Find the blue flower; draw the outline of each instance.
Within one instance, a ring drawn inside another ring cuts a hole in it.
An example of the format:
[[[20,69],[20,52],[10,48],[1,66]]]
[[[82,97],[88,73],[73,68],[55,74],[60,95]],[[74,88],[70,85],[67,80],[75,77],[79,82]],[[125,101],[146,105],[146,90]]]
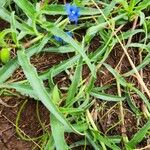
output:
[[[65,40],[64,42],[63,39],[57,36],[54,36],[55,40],[60,43],[65,44]],[[72,32],[68,31],[65,33],[68,34],[71,38],[73,36]]]
[[[66,4],[65,8],[68,15],[68,17],[71,22],[75,22],[77,24],[79,16],[80,16],[80,8],[74,5]]]
[[[58,37],[59,36],[54,36],[55,40],[58,42],[63,42],[62,38]]]

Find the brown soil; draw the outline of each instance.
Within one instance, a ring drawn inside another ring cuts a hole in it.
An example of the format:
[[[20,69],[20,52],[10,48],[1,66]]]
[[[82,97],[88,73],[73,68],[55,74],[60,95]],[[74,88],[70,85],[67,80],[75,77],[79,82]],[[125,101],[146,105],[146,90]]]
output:
[[[0,132],[1,130],[0,136],[1,140],[0,145],[0,149],[5,150],[18,150],[22,149],[26,150],[30,150],[36,145],[32,142],[30,142],[19,139],[21,138],[16,133],[15,122],[18,112],[18,111],[20,108],[25,99],[28,99],[28,101],[26,105],[25,104],[25,108],[21,114],[19,121],[19,127],[24,133],[32,138],[42,135],[43,131],[39,122],[37,118],[36,109],[36,101],[32,100],[34,99],[24,98],[10,97],[6,96],[8,97],[3,97],[2,99],[5,103],[7,99],[7,104],[14,106],[16,103],[17,105],[17,106],[13,108],[9,108],[2,106],[1,107],[0,126]],[[48,125],[49,119],[49,113],[44,106],[40,104],[39,107],[41,121],[47,125]]]
[[[0,19],[0,31],[1,31],[9,27],[9,23],[6,22]]]

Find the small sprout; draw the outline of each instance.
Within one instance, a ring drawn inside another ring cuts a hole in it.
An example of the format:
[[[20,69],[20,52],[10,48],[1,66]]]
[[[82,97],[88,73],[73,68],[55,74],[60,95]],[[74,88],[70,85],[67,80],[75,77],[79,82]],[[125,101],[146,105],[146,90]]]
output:
[[[77,24],[79,16],[80,16],[80,8],[75,5],[66,4],[65,8],[68,15],[68,17],[71,22],[75,22]]]
[[[6,63],[9,61],[10,57],[10,48],[2,48],[2,50],[0,52],[0,56],[1,62],[5,64]]]

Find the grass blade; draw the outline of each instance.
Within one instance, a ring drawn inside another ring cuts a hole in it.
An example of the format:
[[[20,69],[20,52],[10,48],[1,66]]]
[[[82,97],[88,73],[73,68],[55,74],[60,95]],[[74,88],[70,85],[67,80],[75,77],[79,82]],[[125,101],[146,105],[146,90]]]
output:
[[[134,136],[127,144],[129,147],[134,148],[141,140],[142,142],[142,140],[145,136],[147,132],[150,128],[150,120],[148,120],[148,122],[137,132]]]
[[[73,57],[67,60],[66,60],[59,64],[49,69],[44,73],[40,75],[40,77],[42,80],[46,80],[49,79],[50,75],[51,76],[53,77],[57,75],[66,69],[70,68],[71,66],[79,60],[80,56],[78,55],[77,55]]]
[[[126,86],[127,84],[125,79],[115,70],[109,65],[105,63],[103,63],[103,64],[113,75],[116,79],[116,80],[120,81],[119,82],[122,86]]]
[[[43,49],[44,52],[50,52],[61,53],[65,53],[74,52],[75,50],[72,46],[68,45],[64,46],[56,47],[51,47]]]
[[[32,28],[33,27],[31,27],[25,23],[24,22],[20,23],[15,19],[16,28],[17,28],[22,31],[26,31],[26,33],[30,34],[34,34],[34,32]],[[11,13],[4,8],[5,7],[0,7],[0,18],[1,18],[6,21],[10,23],[11,23],[11,19],[12,21],[11,17]]]
[[[146,57],[143,61],[144,62],[142,62],[136,67],[138,71],[143,68],[147,65],[149,64],[150,60],[150,56]],[[135,71],[133,69],[128,72],[123,75],[126,77],[127,77],[135,73]]]
[[[71,101],[74,97],[77,91],[79,82],[80,82],[82,70],[82,59],[80,58],[77,66],[75,71],[74,76],[72,80],[72,83],[70,87],[67,95],[66,104],[70,103]]]
[[[49,94],[47,92],[43,84],[43,83],[38,76],[38,75],[35,68],[31,65],[28,58],[24,52],[22,51],[18,51],[18,60],[23,69],[24,72],[35,93],[37,94],[37,96],[45,106],[59,121],[65,126],[71,129],[73,130],[71,131],[74,131],[73,127],[70,124],[64,117],[60,112],[59,110],[54,104],[51,100],[51,98]]]
[[[90,95],[102,100],[111,101],[122,101],[126,98],[125,97],[121,97],[113,95],[103,93],[97,92],[92,91],[90,94]]]
[[[35,100],[39,100],[37,96],[36,97],[36,93],[35,93],[30,85],[21,84],[17,83],[9,83],[11,84],[6,84],[2,85],[4,84],[0,85],[0,88],[15,89],[15,90],[23,95],[28,96],[35,99]]]
[[[104,143],[106,145],[113,150],[120,150],[120,148],[115,144],[113,140],[107,137],[103,136],[98,132],[97,131],[93,131],[93,132],[95,136],[99,141]]]
[[[50,116],[50,120],[51,126],[52,134],[55,144],[57,150],[67,150],[68,149],[68,145],[66,143],[64,136],[64,128],[62,124],[56,119],[54,115],[51,114]]]
[[[96,149],[94,150],[101,150],[103,148],[101,146],[94,141],[93,140],[93,139],[90,133],[89,132],[85,132],[87,133],[85,134],[87,139],[88,139],[89,143]]]
[[[146,97],[141,91],[134,87],[130,87],[131,89],[131,90],[135,91],[137,95],[139,95],[144,102],[148,108],[150,112],[150,105],[149,101]]]
[[[50,136],[46,145],[44,148],[44,150],[55,150],[55,145],[54,140],[52,136]]]
[[[26,15],[33,19],[35,17],[36,11],[33,5],[27,0],[14,0],[14,1],[23,11]]]
[[[132,111],[137,115],[135,116],[139,116],[140,115],[140,111],[136,106],[131,97],[130,92],[128,89],[126,92],[126,96],[127,102]]]
[[[64,5],[47,5],[41,10],[41,14],[42,13],[49,15],[67,15],[67,13],[65,9]],[[83,15],[96,15],[101,13],[97,10],[97,9],[85,7],[80,7],[80,14]]]

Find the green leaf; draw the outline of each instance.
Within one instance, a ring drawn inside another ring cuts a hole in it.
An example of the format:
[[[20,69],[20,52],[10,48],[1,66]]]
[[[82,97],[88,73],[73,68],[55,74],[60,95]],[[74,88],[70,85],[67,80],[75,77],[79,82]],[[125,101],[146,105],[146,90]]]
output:
[[[63,5],[46,5],[46,6],[42,8],[41,13],[43,13],[49,15],[67,15],[67,13],[65,9],[65,6]],[[100,14],[99,10],[94,8],[89,8],[91,7],[87,8],[89,7],[80,7],[80,15],[95,15]]]
[[[77,124],[72,124],[72,125],[77,131],[82,132],[86,132],[84,131],[88,130],[88,128],[89,128],[87,123],[85,123],[78,121]],[[72,132],[70,129],[65,127],[65,132],[70,133]]]
[[[55,144],[57,150],[67,150],[68,149],[68,145],[66,143],[64,136],[64,128],[62,124],[57,120],[55,116],[51,114],[50,116],[50,120],[51,126],[52,134]]]
[[[17,59],[15,59],[8,61],[0,70],[0,83],[2,83],[6,81],[12,74],[17,68],[18,66]]]
[[[71,149],[75,149],[77,147],[81,146],[85,146],[85,140],[82,140],[75,142],[70,145],[69,148]],[[90,145],[88,141],[87,140],[86,145]]]
[[[15,89],[15,90],[23,95],[28,96],[31,98],[34,98],[35,100],[39,100],[37,96],[36,97],[36,93],[35,93],[30,85],[27,85],[19,83],[10,83],[8,84],[4,84],[0,85],[0,88]]]
[[[18,60],[20,64],[23,69],[24,73],[32,87],[34,91],[37,95],[37,96],[45,106],[59,121],[65,126],[71,129],[73,130],[71,131],[76,131],[77,133],[77,131],[73,129],[73,128],[63,115],[61,114],[59,110],[51,100],[51,98],[47,91],[46,90],[43,83],[39,77],[36,71],[36,70],[31,64],[28,58],[24,52],[22,51],[18,51]]]
[[[128,47],[135,47],[147,50],[147,52],[150,52],[150,43],[146,45],[146,44],[135,43],[131,43],[125,46]]]
[[[52,77],[56,76],[58,74],[66,69],[70,67],[79,59],[79,55],[78,55],[76,56],[75,56],[67,60],[66,60],[59,64],[55,66],[50,69],[48,69],[48,71],[39,76],[40,78],[40,79],[44,80],[49,79],[51,75],[50,74],[51,70],[52,72]],[[19,83],[12,83],[8,84],[4,84],[0,85],[0,88],[7,88],[12,89],[10,88],[17,90],[15,91],[22,93],[20,94],[25,95],[33,98],[37,100],[38,100],[37,96],[36,95],[33,91],[32,87],[29,85],[27,85]],[[14,63],[11,68],[8,68],[9,69],[5,71],[10,71],[12,69],[13,71],[13,66],[15,70],[16,65],[15,67]],[[35,50],[38,49],[37,45],[36,47],[35,45]],[[4,75],[6,74],[3,74],[2,77],[6,77]],[[34,50],[33,48],[30,50]],[[14,61],[10,61],[11,63]],[[7,67],[5,68],[6,70],[7,68]],[[31,52],[30,55],[32,54]],[[1,77],[0,79],[2,79]]]
[[[15,32],[14,30],[10,29],[4,29],[4,30],[0,32],[0,43],[1,47],[7,47],[8,45],[5,41],[5,37],[7,34]]]
[[[144,13],[140,11],[140,25],[141,27],[144,22],[145,20],[145,14]]]
[[[117,2],[113,1],[112,0],[110,4],[106,6],[107,7],[102,10],[102,11],[105,16],[105,17],[109,17],[110,14],[111,16],[111,11],[115,9],[115,6]],[[102,15],[98,18],[98,22],[101,23],[105,21],[104,17]]]
[[[136,106],[131,97],[130,92],[131,91],[127,90],[126,95],[127,102],[132,111],[137,115],[135,116],[139,116],[140,115],[140,111]]]
[[[136,67],[136,68],[138,71],[143,68],[147,65],[149,64],[150,60],[150,56],[148,56],[137,66]],[[124,74],[124,77],[127,77],[133,74],[134,74],[134,70],[133,69],[128,72]]]
[[[75,50],[73,47],[69,45],[64,45],[66,46],[52,47],[44,48],[43,51],[46,52],[50,52],[61,53],[65,53],[74,52]]]
[[[36,11],[33,5],[32,6],[32,2],[31,4],[28,0],[14,0],[14,1],[23,11],[26,15],[33,19],[35,17]]]
[[[148,108],[149,112],[150,110],[150,103],[148,99],[146,97],[141,91],[136,88],[131,86],[131,88],[130,86],[131,90],[135,91],[141,98],[144,102]]]
[[[102,150],[102,148],[99,143],[96,142],[94,138],[94,141],[93,138],[91,134],[89,133],[91,132],[86,132],[86,134],[85,135],[88,141],[93,147],[95,150]]]
[[[129,11],[132,12],[136,4],[136,1],[138,0],[130,0],[128,8]]]
[[[106,145],[113,150],[120,150],[120,148],[115,144],[113,140],[105,136],[103,136],[97,131],[93,131],[93,132],[95,136],[95,138],[96,138],[101,142],[102,142]]]
[[[20,23],[15,19],[16,28],[17,28],[22,31],[26,31],[26,34],[34,34],[33,28],[28,25],[24,22],[23,21]],[[0,6],[0,18],[1,18],[6,21],[10,23],[11,23],[12,18],[11,17],[11,13],[5,9],[5,8]],[[16,19],[16,16],[15,17]]]
[[[73,0],[73,4],[75,4],[77,6],[81,6],[81,4],[83,0]]]
[[[127,0],[114,0],[117,2],[121,4],[122,4],[122,5],[125,9],[126,11],[128,8],[128,4]]]
[[[126,86],[127,84],[125,79],[115,70],[109,65],[105,63],[102,64],[113,74],[113,76],[117,79],[115,80],[119,80],[118,81],[122,86]]]
[[[122,101],[126,98],[125,97],[121,97],[113,95],[102,93],[93,91],[89,94],[92,96],[96,97],[98,99],[109,101]]]
[[[109,46],[110,42],[111,44],[112,36],[110,36],[110,37],[105,44],[101,45],[97,50],[96,48],[96,51],[90,55],[89,54],[89,58],[93,61],[96,61],[100,59],[100,58],[103,54],[104,53],[105,53],[101,61],[101,63],[104,62],[109,55],[109,54],[111,51],[113,47],[114,46],[110,47]]]
[[[2,6],[2,7],[8,2],[5,0],[1,0],[0,2],[0,6]]]
[[[15,14],[14,16],[15,12],[12,12],[11,15],[11,29],[15,32],[12,32],[12,38],[15,44],[18,46],[17,33],[16,27]]]
[[[80,82],[82,70],[82,59],[80,58],[75,71],[72,81],[71,86],[70,85],[69,90],[67,94],[66,104],[71,103],[71,102],[73,99],[77,91],[78,87],[78,85]]]
[[[96,77],[95,79],[92,75],[89,80],[89,82],[86,88],[86,92],[89,93],[90,93],[94,86],[94,84],[96,80]]]
[[[134,35],[138,33],[141,33],[145,31],[142,29],[136,29],[134,30],[129,30],[120,34],[119,36],[118,34],[119,39],[122,40],[128,39],[128,38],[133,36]],[[118,43],[118,39],[115,38],[113,41],[114,44]]]
[[[148,0],[143,0],[143,2],[142,0],[136,8],[135,6],[135,10],[142,10],[148,7],[149,5],[150,7],[150,1]]]
[[[44,150],[55,150],[55,145],[54,141],[53,136],[50,136],[46,145],[44,148]]]
[[[137,132],[134,136],[127,144],[129,147],[134,148],[135,148],[135,147],[138,143],[142,141],[142,140],[146,135],[147,132],[150,128],[150,120],[148,120],[148,122]]]
[[[55,85],[53,90],[52,93],[52,99],[54,103],[54,104],[58,105],[60,101],[60,99],[59,90],[57,85]]]
[[[95,34],[99,32],[99,30],[104,29],[107,25],[108,23],[106,22],[101,22],[103,23],[99,23],[98,25],[93,26],[89,28],[88,29],[85,36],[85,41],[88,42],[89,42],[89,40],[93,37],[94,37]],[[120,14],[122,15],[119,15],[115,17],[114,18],[109,20],[109,23],[113,22],[114,21],[115,22],[119,20],[119,19],[123,19],[121,18],[125,16],[125,14]]]
[[[53,77],[57,75],[63,71],[69,68],[73,65],[79,60],[80,56],[78,55],[77,55],[73,57],[67,60],[66,60],[61,63],[57,65],[52,67],[52,68],[49,69],[45,72],[40,75],[40,77],[42,80],[46,80],[49,79],[50,76]]]
[[[94,87],[93,90],[95,91],[99,91],[97,92],[102,91],[109,89],[109,88],[113,88],[114,85],[117,85],[115,84],[111,84],[109,85],[105,85],[98,87]]]
[[[63,113],[74,114],[84,112],[84,109],[80,108],[66,108],[60,107],[60,111]]]

